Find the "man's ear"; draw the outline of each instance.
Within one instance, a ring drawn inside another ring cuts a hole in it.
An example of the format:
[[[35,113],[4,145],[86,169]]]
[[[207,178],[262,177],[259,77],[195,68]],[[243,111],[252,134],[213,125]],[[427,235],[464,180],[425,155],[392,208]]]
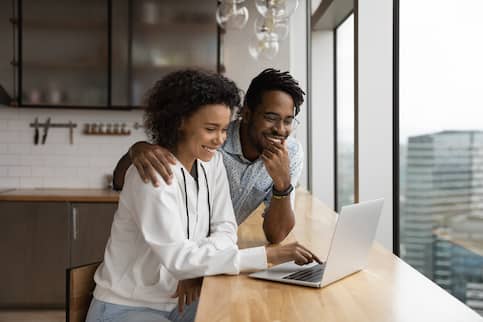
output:
[[[243,106],[241,110],[240,114],[242,121],[242,122],[246,123],[249,122],[251,116],[251,112],[249,108],[247,106]]]
[[[178,130],[181,131],[183,131],[186,123],[184,116],[182,119],[181,117],[181,120],[179,124]]]

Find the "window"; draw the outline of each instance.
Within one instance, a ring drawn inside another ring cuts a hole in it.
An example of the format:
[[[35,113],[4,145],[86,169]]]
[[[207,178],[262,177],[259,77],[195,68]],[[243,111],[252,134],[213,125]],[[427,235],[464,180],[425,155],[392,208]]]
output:
[[[338,212],[342,206],[354,203],[355,180],[354,173],[354,150],[355,146],[354,133],[354,48],[354,14],[352,13],[335,29],[335,55],[336,59],[335,72],[335,112],[334,110],[336,128],[335,139],[335,152],[336,162],[335,172],[336,182],[335,207]]]
[[[410,0],[400,0],[399,91],[399,133],[400,249],[401,258],[483,316],[483,226],[483,117],[482,106],[483,44],[480,40],[483,23],[479,16],[483,9],[483,2],[479,0],[462,0],[457,3],[433,0],[424,1]]]

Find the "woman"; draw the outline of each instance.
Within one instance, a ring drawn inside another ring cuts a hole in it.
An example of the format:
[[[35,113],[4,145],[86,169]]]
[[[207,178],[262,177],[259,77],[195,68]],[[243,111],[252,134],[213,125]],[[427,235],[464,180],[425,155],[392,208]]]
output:
[[[145,119],[147,133],[154,142],[170,149],[178,161],[173,168],[174,177],[172,185],[166,185],[162,179],[160,187],[144,184],[135,168],[131,167],[127,172],[103,262],[95,274],[96,286],[87,321],[193,321],[203,275],[237,274],[241,271],[265,269],[268,261],[275,264],[295,259],[298,264],[310,263],[316,257],[309,251],[297,244],[267,248],[261,247],[239,250],[236,244],[237,225],[234,217],[226,175],[221,156],[217,151],[226,138],[226,131],[234,108],[240,104],[239,90],[233,82],[217,74],[193,70],[173,72],[155,84],[149,95]],[[180,314],[186,302],[187,308]]]

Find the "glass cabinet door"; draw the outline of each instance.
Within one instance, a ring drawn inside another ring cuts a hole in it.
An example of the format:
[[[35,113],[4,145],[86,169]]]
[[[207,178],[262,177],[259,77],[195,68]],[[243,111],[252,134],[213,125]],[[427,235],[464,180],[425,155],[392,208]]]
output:
[[[132,2],[132,21],[130,53],[131,62],[130,103],[136,106],[142,105],[146,92],[158,80],[171,71],[191,67],[202,68],[216,72],[218,61],[218,32],[215,17],[217,0],[204,1],[194,0],[141,0]]]
[[[19,0],[20,24],[20,70],[19,89],[21,93],[21,106],[75,106],[108,107],[108,96],[109,66],[108,61],[109,28],[108,19],[108,1],[84,0],[65,0],[61,1],[49,0],[40,1],[32,0]]]

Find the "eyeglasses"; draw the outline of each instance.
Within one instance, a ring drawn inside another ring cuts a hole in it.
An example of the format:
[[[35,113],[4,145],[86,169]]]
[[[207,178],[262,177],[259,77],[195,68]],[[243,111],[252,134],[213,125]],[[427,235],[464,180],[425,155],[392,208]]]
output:
[[[288,117],[282,120],[282,119],[279,115],[270,113],[265,113],[267,114],[263,114],[263,117],[266,122],[271,124],[274,125],[278,125],[281,121],[285,127],[291,129],[291,130],[295,130],[300,123],[295,117]]]

